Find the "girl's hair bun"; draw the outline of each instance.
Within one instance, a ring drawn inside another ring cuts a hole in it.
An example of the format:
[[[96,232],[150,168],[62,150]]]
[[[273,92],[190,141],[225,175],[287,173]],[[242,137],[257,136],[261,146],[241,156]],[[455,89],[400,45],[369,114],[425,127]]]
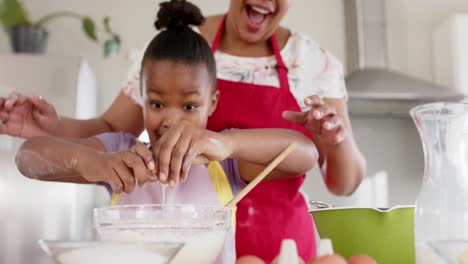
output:
[[[160,9],[157,14],[157,19],[154,25],[158,30],[163,29],[175,30],[180,29],[186,28],[190,26],[198,26],[204,23],[205,19],[201,12],[199,8],[193,4],[184,0],[173,0],[169,1],[163,2],[160,5]]]

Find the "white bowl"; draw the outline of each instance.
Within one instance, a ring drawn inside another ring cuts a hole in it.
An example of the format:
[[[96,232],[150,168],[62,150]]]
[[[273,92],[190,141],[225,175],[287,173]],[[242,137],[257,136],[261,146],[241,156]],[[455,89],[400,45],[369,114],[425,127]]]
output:
[[[81,242],[65,241],[50,241],[40,240],[39,243],[42,249],[58,264],[100,264],[104,263],[121,264],[135,263],[144,264],[168,264],[179,251],[183,247],[183,243],[147,242],[120,242],[98,241]]]

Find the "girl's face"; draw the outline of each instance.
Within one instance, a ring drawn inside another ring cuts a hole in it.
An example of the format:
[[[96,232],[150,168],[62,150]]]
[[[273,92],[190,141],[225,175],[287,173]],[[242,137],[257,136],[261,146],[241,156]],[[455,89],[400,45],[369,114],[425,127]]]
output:
[[[287,12],[290,6],[292,0],[230,0],[230,7],[228,13],[228,22],[243,41],[254,43],[269,39],[279,26],[279,24]]]
[[[144,102],[145,126],[152,144],[156,143],[159,138],[172,126],[179,123],[182,120],[186,120],[197,126],[205,128],[207,123],[208,118],[216,108],[219,92],[213,88],[213,84],[205,65],[201,64],[188,65],[181,63],[163,60],[164,61],[153,61],[149,60],[144,64],[143,79],[143,90],[145,95]]]

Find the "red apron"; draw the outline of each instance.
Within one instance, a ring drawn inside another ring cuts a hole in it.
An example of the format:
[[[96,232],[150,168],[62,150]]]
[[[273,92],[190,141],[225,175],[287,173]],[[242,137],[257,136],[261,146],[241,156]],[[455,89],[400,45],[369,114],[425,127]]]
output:
[[[248,255],[255,255],[270,263],[279,252],[282,239],[295,239],[300,256],[305,260],[309,260],[315,257],[316,248],[312,217],[308,212],[307,204],[299,190],[304,181],[305,176],[295,178],[262,182],[241,201],[237,204],[236,233],[236,243],[237,257]],[[216,88],[221,92],[217,108],[208,121],[208,129],[215,131],[221,131],[228,128],[285,128],[297,130],[311,137],[310,133],[301,126],[287,121],[282,118],[282,112],[286,110],[299,111],[301,110],[296,100],[290,91],[286,68],[280,53],[275,34],[271,38],[271,43],[277,62],[280,88],[218,79]],[[212,45],[212,49],[215,53],[221,40],[225,24],[223,19]]]

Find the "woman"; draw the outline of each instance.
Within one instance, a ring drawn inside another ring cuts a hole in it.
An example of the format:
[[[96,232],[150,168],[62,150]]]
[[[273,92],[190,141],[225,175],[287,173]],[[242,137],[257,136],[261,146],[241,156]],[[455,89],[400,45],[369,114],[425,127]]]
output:
[[[228,12],[224,15],[209,17],[199,29],[200,33],[210,42],[216,59],[218,80],[217,88],[220,92],[218,107],[208,121],[208,129],[219,131],[228,128],[262,128],[271,127],[295,129],[311,137],[319,150],[319,160],[327,187],[333,193],[339,195],[349,195],[356,189],[365,174],[365,161],[354,141],[346,106],[346,93],[341,64],[330,54],[303,35],[289,30],[279,25],[291,4],[291,0],[231,0]],[[261,184],[239,203],[237,213],[236,241],[238,257],[245,255],[257,255],[269,263],[279,250],[282,238],[296,239],[300,256],[307,261],[315,256],[315,242],[312,217],[308,214],[306,202],[299,192],[304,176],[293,179],[279,180]],[[139,91],[139,69],[136,69],[124,84],[122,91],[110,107],[101,117],[91,120],[78,120],[59,118],[53,107],[37,96],[29,98],[16,94],[0,101],[0,118],[6,123],[0,128],[0,132],[23,137],[49,134],[73,137],[84,137],[108,131],[126,131],[138,136],[143,130],[142,100]]]

